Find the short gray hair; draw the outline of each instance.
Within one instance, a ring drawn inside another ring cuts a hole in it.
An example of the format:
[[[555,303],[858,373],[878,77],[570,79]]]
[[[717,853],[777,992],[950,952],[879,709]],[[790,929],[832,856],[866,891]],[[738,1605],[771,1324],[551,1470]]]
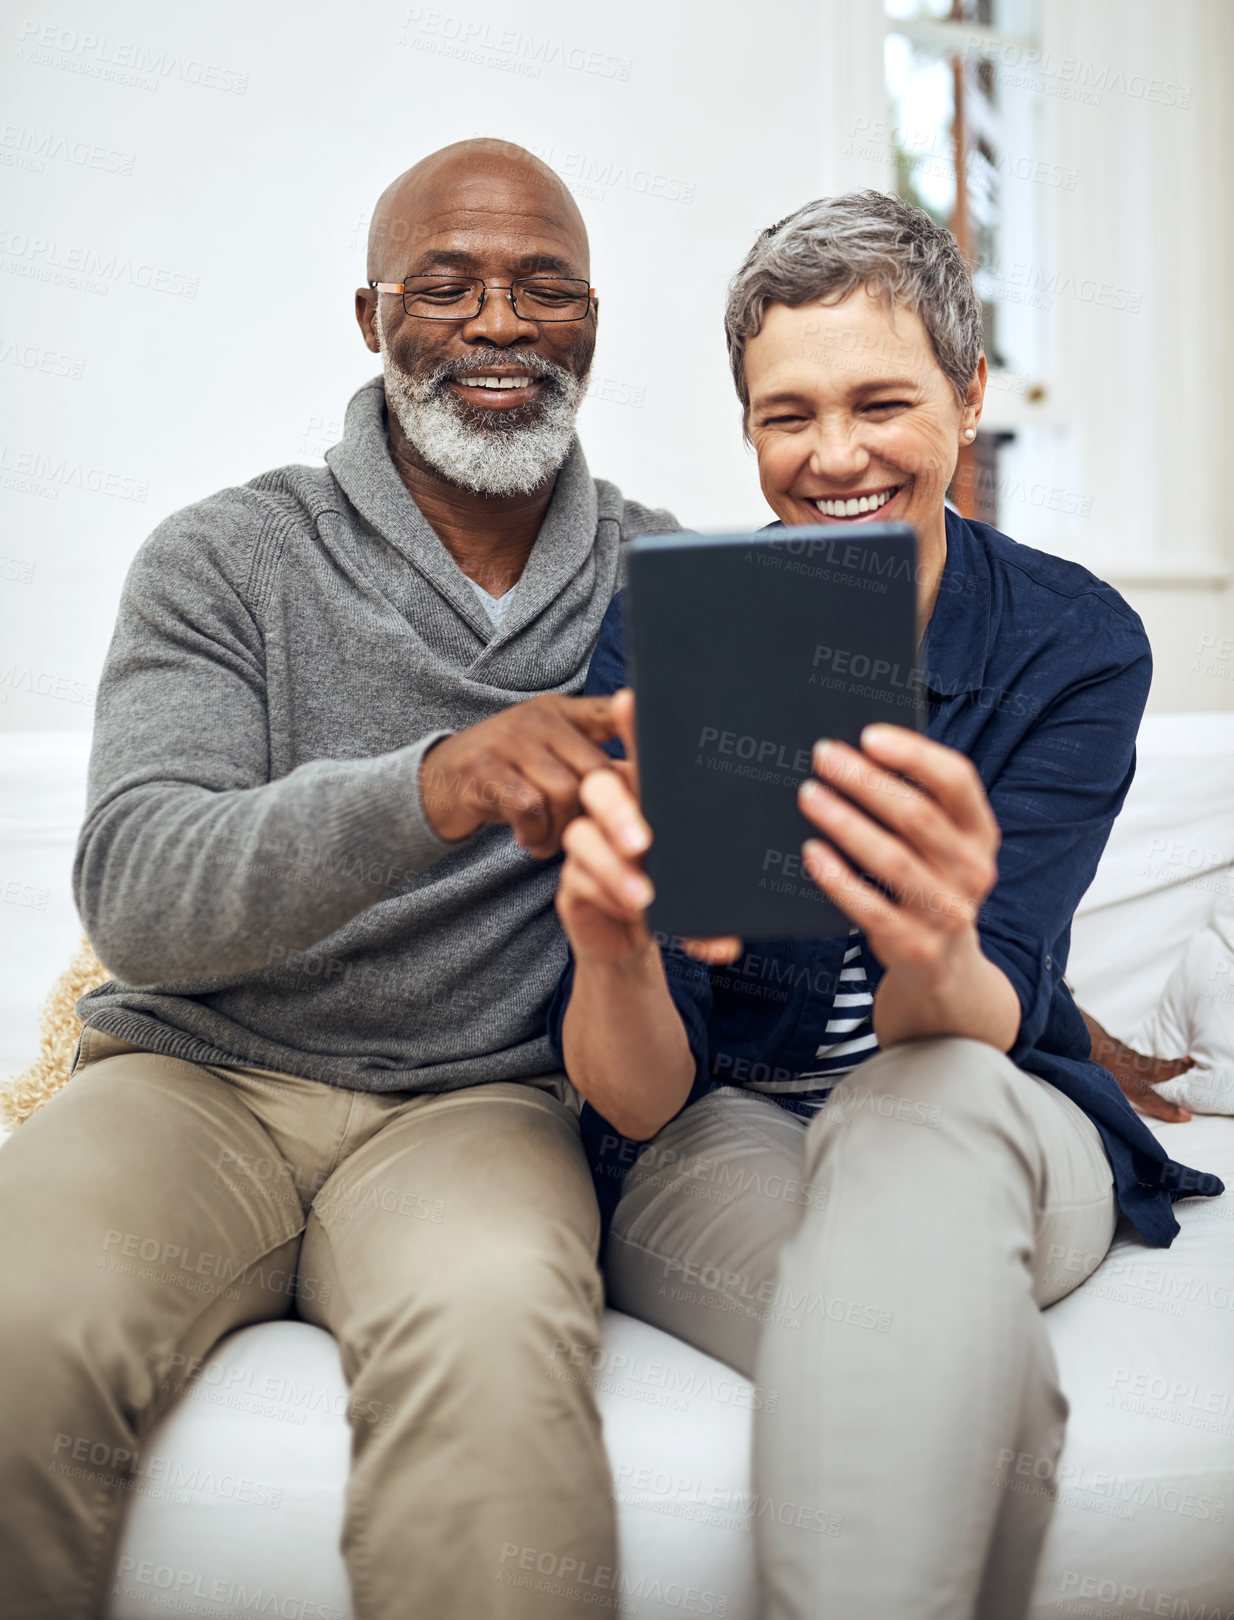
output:
[[[777,303],[796,308],[813,302],[838,303],[862,286],[885,299],[893,310],[898,303],[918,314],[929,336],[935,356],[961,404],[965,398],[983,346],[981,310],[968,265],[954,236],[923,210],[876,190],[862,190],[812,201],[761,233],[730,285],[724,320],[731,368],[743,410],[748,411],[749,393],[744,364],[745,345],[760,332],[767,307]]]

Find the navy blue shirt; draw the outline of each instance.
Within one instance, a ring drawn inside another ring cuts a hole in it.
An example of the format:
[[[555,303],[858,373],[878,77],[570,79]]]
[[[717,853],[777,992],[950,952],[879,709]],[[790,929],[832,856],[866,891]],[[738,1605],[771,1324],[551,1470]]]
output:
[[[1151,652],[1141,621],[1117,592],[1077,564],[1016,543],[988,526],[946,511],[947,555],[937,600],[918,654],[930,737],[965,754],[977,767],[1002,833],[998,882],[977,917],[982,950],[1006,975],[1019,996],[1022,1022],[1009,1058],[1054,1085],[1082,1109],[1098,1128],[1112,1167],[1119,1206],[1148,1244],[1167,1247],[1178,1230],[1172,1200],[1224,1192],[1220,1179],[1171,1161],[1106,1069],[1092,1061],[1090,1036],[1064,980],[1073,912],[1090,883],[1135,772],[1135,741],[1151,681]],[[707,968],[670,946],[663,953],[671,993],[689,1038],[697,1072],[686,1106],[718,1085],[811,1072],[830,1012],[845,950],[859,941],[870,986],[875,991],[884,971],[861,932],[854,936],[759,943],[728,968]],[[626,1171],[644,1145],[626,1140],[586,1104],[582,1130],[607,1228]],[[584,691],[610,694],[626,683],[620,594],[603,620]],[[574,971],[571,958],[549,1009],[549,1034],[557,1056]],[[860,543],[840,533],[835,545]]]

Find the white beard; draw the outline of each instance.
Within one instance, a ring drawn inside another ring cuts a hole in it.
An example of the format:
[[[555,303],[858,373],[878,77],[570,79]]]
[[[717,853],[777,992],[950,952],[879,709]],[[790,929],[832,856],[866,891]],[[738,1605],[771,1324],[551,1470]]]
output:
[[[379,299],[375,323],[382,360],[386,398],[405,435],[426,462],[450,483],[482,495],[501,496],[532,492],[554,475],[568,457],[587,380],[525,349],[513,355],[519,365],[547,381],[545,396],[525,407],[499,412],[468,407],[447,390],[450,376],[510,363],[513,354],[497,349],[478,349],[463,362],[445,362],[419,380],[411,377],[396,364],[387,346]]]

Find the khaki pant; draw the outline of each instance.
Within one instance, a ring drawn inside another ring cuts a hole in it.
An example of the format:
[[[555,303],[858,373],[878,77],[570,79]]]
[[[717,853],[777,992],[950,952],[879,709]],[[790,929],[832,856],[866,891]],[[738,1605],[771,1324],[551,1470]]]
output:
[[[203,1066],[160,1056],[87,1028],[70,1082],[0,1148],[0,1615],[6,1620],[86,1620],[103,1612],[132,1462],[151,1426],[182,1389],[183,1370],[237,1327],[297,1312],[337,1337],[351,1393],[352,1458],[342,1542],[358,1620],[541,1620],[595,1611],[507,1579],[527,1556],[615,1565],[614,1508],[599,1418],[589,1387],[572,1373],[599,1345],[598,1211],[578,1132],[578,1097],[563,1074],[435,1094],[357,1092],[265,1069]]]
[[[1067,1410],[1040,1310],[1078,1286],[1105,1257],[1117,1221],[1112,1172],[1095,1126],[1060,1092],[975,1040],[941,1038],[903,1043],[860,1064],[809,1125],[761,1097],[726,1086],[679,1114],[637,1157],[617,1208],[606,1261],[610,1304],[690,1342],[754,1378],[754,1534],[765,1620],[1019,1620],[1026,1612],[1053,1503]]]

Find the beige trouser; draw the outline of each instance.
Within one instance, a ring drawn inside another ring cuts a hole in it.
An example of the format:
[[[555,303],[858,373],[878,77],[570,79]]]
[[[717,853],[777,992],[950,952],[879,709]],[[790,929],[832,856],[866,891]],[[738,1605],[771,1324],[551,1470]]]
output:
[[[86,1620],[102,1611],[134,1457],[153,1423],[183,1388],[183,1371],[233,1328],[297,1311],[337,1337],[351,1394],[352,1460],[342,1541],[358,1620],[534,1620],[596,1611],[510,1579],[510,1570],[553,1559],[566,1568],[615,1565],[614,1505],[599,1417],[589,1388],[560,1365],[562,1343],[599,1353],[598,1211],[578,1132],[578,1096],[562,1074],[437,1094],[356,1092],[269,1070],[202,1066],[158,1056],[87,1028],[70,1082],[0,1148],[0,1609],[3,1620]]]
[[[1050,1513],[1067,1412],[1041,1311],[1088,1277],[1107,1252],[1117,1220],[1111,1170],[1095,1126],[1062,1093],[975,1040],[940,1038],[905,1043],[862,1063],[808,1125],[761,1097],[726,1086],[679,1114],[642,1152],[627,1176],[605,1259],[610,1303],[700,1347],[756,1380],[754,1533],[762,1595],[761,1620],[1017,1620],[1026,1613]]]

